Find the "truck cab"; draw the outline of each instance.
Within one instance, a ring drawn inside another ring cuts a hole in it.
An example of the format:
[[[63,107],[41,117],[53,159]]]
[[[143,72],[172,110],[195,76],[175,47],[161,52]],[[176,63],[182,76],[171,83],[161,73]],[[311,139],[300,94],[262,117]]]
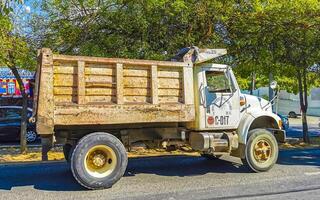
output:
[[[227,65],[210,63],[199,60],[194,63],[194,82],[195,108],[196,118],[194,122],[189,125],[189,129],[193,130],[190,134],[189,140],[192,148],[201,151],[203,156],[210,157],[218,157],[227,153],[233,155],[240,157],[252,170],[257,172],[269,170],[276,161],[278,149],[277,142],[285,142],[285,132],[282,128],[282,122],[280,117],[272,112],[272,103],[262,98],[246,94],[242,94],[234,74],[231,67]],[[210,57],[220,56],[227,52],[223,50],[209,50],[209,52],[214,52]]]
[[[198,88],[195,96],[197,97],[196,102],[197,106],[196,113],[198,114],[199,118],[195,127],[198,130],[217,130],[236,129],[239,125],[242,114],[244,113],[239,111],[246,105],[240,105],[240,99],[242,98],[240,90],[231,68],[227,65],[211,64],[207,64],[197,67],[196,65],[195,76],[195,80],[197,84]]]
[[[242,94],[232,69],[230,66],[219,64],[214,64],[208,63],[208,64],[195,65],[194,73],[195,91],[196,119],[192,127],[194,129],[199,131],[222,130],[237,130],[242,139],[240,141],[245,142],[245,134],[242,129],[250,124],[250,125],[260,126],[256,124],[252,124],[253,122],[258,123],[255,119],[262,117],[264,119],[268,119],[263,125],[261,124],[260,128],[281,129],[282,125],[281,118],[272,112],[272,104],[268,101],[262,98],[246,94]],[[284,140],[285,134],[281,131],[282,133],[276,133],[278,138],[282,134],[282,140]]]

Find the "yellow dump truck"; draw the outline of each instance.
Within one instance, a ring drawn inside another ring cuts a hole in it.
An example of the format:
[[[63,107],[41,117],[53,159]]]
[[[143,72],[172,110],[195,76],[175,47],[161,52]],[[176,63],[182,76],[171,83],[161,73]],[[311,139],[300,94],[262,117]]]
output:
[[[210,59],[226,54],[224,49],[189,50],[179,61],[161,61],[58,55],[52,53],[51,49],[41,49],[39,53],[34,99],[34,112],[32,120],[36,125],[37,131],[42,139],[44,160],[47,152],[55,142],[63,143],[65,158],[70,164],[73,175],[80,184],[89,189],[98,189],[111,187],[115,183],[123,176],[128,162],[127,153],[134,145],[143,144],[148,148],[160,148],[169,149],[187,146],[200,153],[206,158],[216,158],[222,155],[230,155],[240,157],[245,165],[256,172],[268,171],[274,164],[278,156],[278,147],[277,142],[285,141],[285,133],[282,129],[281,120],[278,116],[272,113],[271,104],[266,100],[252,96],[242,94],[231,68],[226,65],[210,63]]]

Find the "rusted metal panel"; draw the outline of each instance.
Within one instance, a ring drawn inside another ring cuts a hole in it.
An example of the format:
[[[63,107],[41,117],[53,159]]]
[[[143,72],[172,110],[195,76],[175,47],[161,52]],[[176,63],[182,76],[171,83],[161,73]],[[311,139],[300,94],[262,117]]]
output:
[[[39,133],[43,135],[46,134],[53,134],[54,126],[54,106],[53,83],[53,57],[52,53],[50,49],[42,49],[40,56],[40,69],[38,70],[40,74],[39,80],[38,99],[37,104],[38,102],[37,109],[37,119],[36,128]]]
[[[88,105],[76,106],[57,106],[55,112],[55,121],[57,125],[73,125],[108,124],[119,124],[142,123],[169,122],[185,122],[194,120],[194,105],[174,104],[158,104],[156,107],[152,104],[128,104],[118,105],[114,104],[108,105],[94,105],[86,106]]]
[[[85,62],[83,61],[78,61],[77,72],[77,103],[80,104],[84,104],[86,103],[85,94],[85,81],[86,83],[85,76],[85,72],[84,70],[85,66]]]
[[[111,125],[111,124],[181,122],[189,122],[194,120],[195,116],[193,94],[193,73],[192,64],[189,63],[177,62],[108,58],[57,55],[52,55],[50,49],[44,49],[39,64],[39,70],[42,74],[38,84],[40,88],[38,106],[41,111],[37,116],[40,134],[52,133],[55,125],[95,125],[100,124]]]
[[[86,65],[85,70],[85,74],[88,75],[93,75],[104,76],[102,75],[109,76],[115,76],[115,65],[96,65],[91,63],[90,65],[90,63]]]
[[[98,63],[102,64],[105,63],[110,64],[114,64],[121,63],[125,65],[129,65],[148,66],[155,65],[159,66],[170,67],[192,67],[192,64],[187,62],[180,62],[162,61],[144,60],[132,59],[112,58],[91,57],[85,56],[74,56],[62,55],[54,54],[52,59],[59,61],[73,61],[78,62],[76,61],[81,60],[85,62]]]
[[[194,94],[193,79],[189,77],[193,77],[193,72],[192,68],[184,68],[183,71],[183,86],[184,84],[183,91],[183,95],[184,103],[187,104],[194,104]]]
[[[74,87],[76,86],[77,78],[77,74],[55,74],[54,73],[53,78],[54,83],[53,83],[56,88],[56,86],[67,87]]]
[[[123,95],[123,64],[118,63],[116,66],[116,98],[117,104],[123,104],[124,100]]]
[[[158,69],[156,65],[152,65],[151,68],[151,88],[152,86],[151,102],[153,104],[157,104],[159,103],[158,94],[159,96],[158,85]]]

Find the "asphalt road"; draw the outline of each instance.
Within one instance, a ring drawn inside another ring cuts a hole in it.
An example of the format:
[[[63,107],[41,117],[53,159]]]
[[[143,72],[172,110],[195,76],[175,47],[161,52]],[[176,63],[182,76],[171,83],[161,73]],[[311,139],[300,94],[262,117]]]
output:
[[[301,138],[303,137],[302,130],[302,126],[300,125],[291,125],[287,131],[287,137],[297,138]],[[308,128],[309,136],[312,137],[319,137],[320,135],[320,128],[318,126],[314,125],[309,125]]]
[[[230,161],[220,160],[211,161],[200,157],[188,157],[184,156],[168,157],[130,159],[129,163],[125,176],[115,185],[110,189],[98,191],[88,191],[78,185],[73,178],[67,163],[63,162],[7,165],[0,165],[0,199],[8,200],[19,199],[75,199],[79,200],[94,199],[166,199],[170,200],[179,199],[256,199],[282,199],[286,198],[293,199],[318,199],[320,195],[320,148],[300,151],[294,150],[281,151],[278,162],[272,170],[266,173],[251,173],[239,164],[239,160],[229,157],[224,157]]]

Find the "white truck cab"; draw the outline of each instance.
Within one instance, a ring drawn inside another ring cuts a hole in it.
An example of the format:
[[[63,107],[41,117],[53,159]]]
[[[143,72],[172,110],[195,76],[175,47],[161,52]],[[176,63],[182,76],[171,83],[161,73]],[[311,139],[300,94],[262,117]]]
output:
[[[229,151],[231,155],[235,155],[242,158],[243,162],[248,164],[253,171],[265,171],[271,168],[276,161],[278,153],[277,142],[285,142],[285,132],[282,128],[282,122],[280,117],[272,112],[272,106],[270,102],[266,100],[252,95],[242,94],[231,67],[226,65],[209,63],[199,61],[194,63],[194,86],[196,119],[189,128],[195,130],[190,135],[190,143],[193,148],[202,151],[205,156],[211,155],[218,157]],[[227,52],[220,50],[216,50],[215,55],[220,56]],[[229,149],[222,147],[228,145]]]

